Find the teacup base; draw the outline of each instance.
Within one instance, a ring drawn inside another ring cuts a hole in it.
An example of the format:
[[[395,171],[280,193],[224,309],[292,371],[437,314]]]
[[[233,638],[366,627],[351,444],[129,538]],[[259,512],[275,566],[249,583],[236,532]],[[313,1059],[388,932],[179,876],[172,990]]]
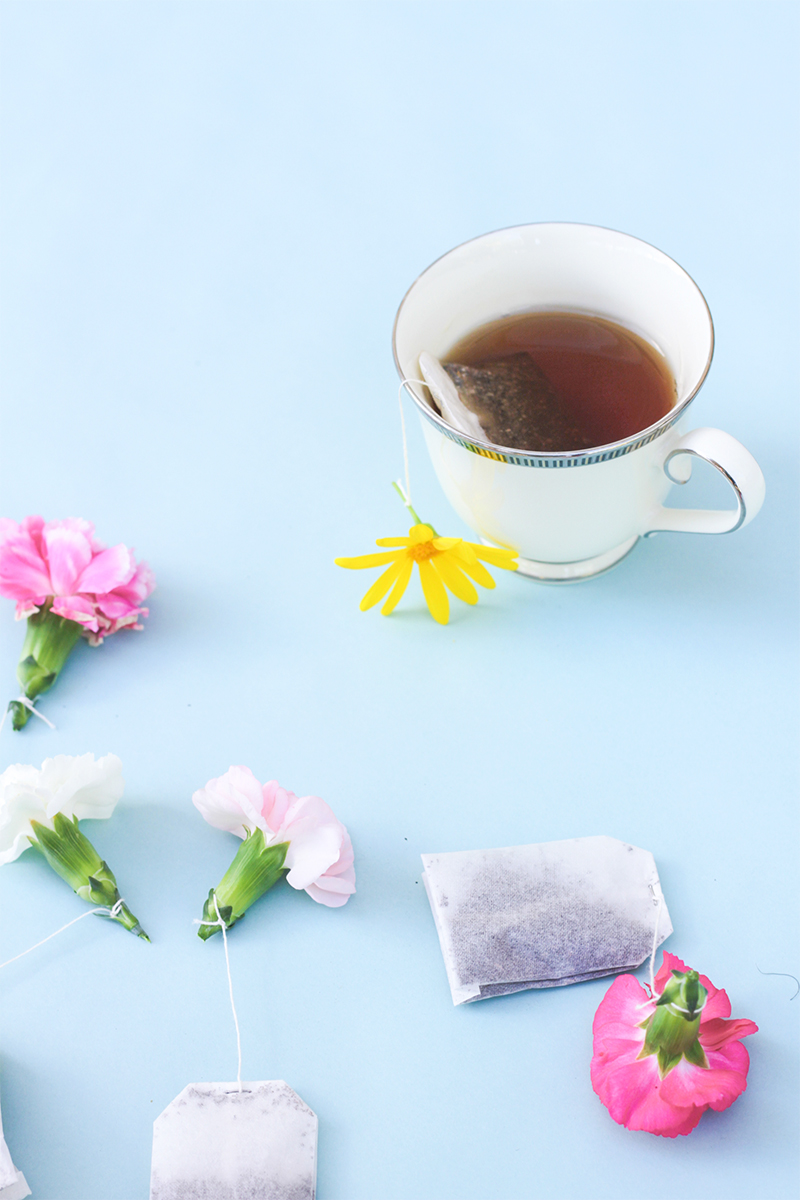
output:
[[[520,557],[517,573],[540,582],[551,583],[564,583],[577,582],[592,578],[611,569],[629,554],[639,539],[637,535],[613,549],[588,559],[562,563],[552,563],[540,562]],[[487,546],[492,544],[486,539],[482,539]]]

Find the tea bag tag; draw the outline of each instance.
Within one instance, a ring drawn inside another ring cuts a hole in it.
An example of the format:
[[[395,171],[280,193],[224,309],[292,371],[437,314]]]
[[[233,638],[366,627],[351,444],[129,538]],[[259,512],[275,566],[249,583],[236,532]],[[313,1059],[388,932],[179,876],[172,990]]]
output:
[[[238,1083],[196,1083],[188,1085],[167,1107],[154,1122],[150,1200],[207,1200],[211,1197],[228,1200],[315,1200],[317,1149],[317,1116],[283,1080],[254,1082]]]
[[[0,1200],[22,1200],[32,1194],[22,1173],[15,1168],[2,1132],[2,1118],[0,1114]]]
[[[0,1187],[0,1200],[22,1200],[31,1195],[31,1191],[21,1171],[15,1171],[15,1177],[6,1185]]]
[[[31,1195],[31,1191],[21,1171],[15,1171],[15,1176],[9,1184],[0,1187],[0,1200],[22,1200]]]
[[[486,436],[476,415],[463,403],[456,386],[439,361],[432,355],[427,352],[422,352],[419,357],[419,366],[424,379],[440,410],[442,417],[458,431],[485,441]]]
[[[22,1200],[32,1194],[22,1173],[15,1168],[4,1141],[0,1147],[0,1200]]]

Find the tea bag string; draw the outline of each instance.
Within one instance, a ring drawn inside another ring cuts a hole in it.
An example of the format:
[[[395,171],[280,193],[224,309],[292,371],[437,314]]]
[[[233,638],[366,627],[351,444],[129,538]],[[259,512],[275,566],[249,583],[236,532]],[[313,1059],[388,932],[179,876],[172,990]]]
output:
[[[215,911],[217,916],[217,921],[193,920],[195,925],[219,927],[222,933],[231,1006],[236,1033],[238,1061],[237,1076],[238,1093],[243,1092],[242,1081],[242,1056],[240,1030],[237,1012],[235,1006],[227,942],[226,925],[221,916],[217,900],[216,893],[213,893]]]
[[[658,906],[655,923],[654,937],[649,969],[650,981],[651,998],[655,998],[654,966],[656,953],[658,942],[658,935],[659,921],[663,905],[663,893],[659,886],[659,895],[657,900]],[[679,1005],[674,1001],[670,1001],[670,1007],[688,1015],[692,1015],[703,1010],[708,1002],[708,994],[700,1008],[691,1011]]]
[[[794,1000],[800,993],[800,980],[792,974],[780,972],[763,972],[755,963],[757,971],[765,976],[775,976],[791,978],[797,985],[797,989],[790,1000]]]
[[[35,708],[33,703],[26,695],[22,694],[16,700],[9,703],[19,703],[29,710],[30,713],[43,721],[53,730],[57,727],[43,714],[39,710]],[[2,729],[9,711],[9,706],[7,706],[0,723],[0,732]]]
[[[659,885],[659,895],[657,900],[658,906],[655,919],[655,924],[652,951],[650,958],[649,971],[651,995],[655,997],[655,986],[654,982],[655,972],[655,959],[658,943],[659,922],[663,905],[663,893]]]
[[[30,953],[78,922],[91,915],[104,915],[111,919],[115,919],[126,902],[121,898],[110,908],[104,906],[91,909],[81,914],[67,923],[57,930],[24,951],[10,959],[0,965],[0,970]]]
[[[398,396],[400,411],[402,436],[405,480],[405,489],[404,502],[407,508],[411,510],[411,496],[407,436],[403,404],[403,391],[411,384],[415,383],[427,388],[428,386],[425,380],[405,378],[401,381],[398,391]]]

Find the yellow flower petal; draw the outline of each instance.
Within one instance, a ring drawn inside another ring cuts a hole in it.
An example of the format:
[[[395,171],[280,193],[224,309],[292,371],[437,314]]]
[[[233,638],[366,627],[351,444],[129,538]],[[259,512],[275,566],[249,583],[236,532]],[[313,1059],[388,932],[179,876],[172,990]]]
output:
[[[411,576],[414,560],[409,557],[401,563],[400,571],[395,581],[393,589],[381,610],[382,614],[387,616],[392,612],[403,595],[406,589]]]
[[[470,604],[476,604],[478,600],[478,595],[473,585],[465,576],[453,556],[444,553],[431,560],[434,567],[448,588],[460,599]]]
[[[409,537],[400,537],[398,538],[384,538],[376,540],[376,545],[381,546],[392,546],[396,547],[401,546],[405,547],[409,545]]]
[[[335,564],[345,568],[354,569],[362,569],[382,565],[386,563],[395,561],[402,556],[403,552],[399,550],[389,552],[379,553],[347,558],[335,558]]]
[[[460,558],[471,563],[475,563],[477,560],[475,553],[475,544],[467,541],[462,541],[458,547],[457,553]]]
[[[418,563],[424,595],[431,614],[437,622],[444,624],[448,623],[449,615],[449,603],[446,590],[439,576],[434,569],[430,560],[422,560]]]
[[[469,543],[477,558],[485,560],[495,566],[503,569],[514,570],[518,569],[517,552],[503,548],[489,547],[472,543]]]
[[[404,567],[404,559],[400,559],[387,568],[371,586],[360,602],[360,611],[365,611],[381,600]]]
[[[462,570],[474,580],[486,588],[491,589],[495,588],[495,581],[486,569],[478,561],[474,553],[465,543],[456,547],[449,553],[456,558]]]
[[[433,541],[434,535],[433,529],[429,525],[420,523],[414,526],[409,531],[409,544],[414,545],[423,542]]]
[[[436,537],[432,543],[437,550],[444,551],[451,549],[460,543],[462,539],[456,538]]]

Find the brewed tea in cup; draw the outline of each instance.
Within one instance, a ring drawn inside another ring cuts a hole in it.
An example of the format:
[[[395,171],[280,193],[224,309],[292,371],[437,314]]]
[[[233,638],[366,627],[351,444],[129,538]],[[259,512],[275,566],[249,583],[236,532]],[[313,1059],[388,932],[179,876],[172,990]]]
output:
[[[575,451],[624,439],[657,422],[673,408],[676,400],[676,384],[664,356],[636,333],[604,318],[582,312],[536,311],[503,318],[478,328],[452,348],[442,367],[455,385],[463,403],[478,417],[479,426],[489,442],[528,451]]]

